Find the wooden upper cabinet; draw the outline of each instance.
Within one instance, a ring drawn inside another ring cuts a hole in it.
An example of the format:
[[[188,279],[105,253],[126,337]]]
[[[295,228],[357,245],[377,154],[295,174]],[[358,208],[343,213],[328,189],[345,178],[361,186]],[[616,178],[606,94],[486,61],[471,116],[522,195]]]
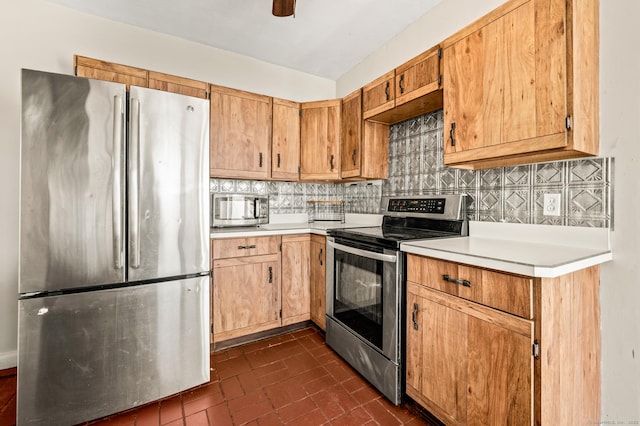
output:
[[[78,76],[121,83],[126,84],[128,91],[131,85],[140,87],[144,87],[196,97],[208,99],[209,93],[209,84],[204,82],[143,69],[85,57],[74,54],[74,66],[76,75]]]
[[[363,131],[362,104],[362,91],[359,89],[342,99],[341,142],[341,178],[355,177],[360,175],[361,158],[362,154],[361,144]]]
[[[441,50],[438,45],[426,51],[395,69],[396,99],[396,106],[402,105],[419,97],[438,90],[440,85],[440,62]]]
[[[210,128],[210,171],[211,177],[222,177],[246,179],[268,179],[270,175],[271,160],[272,98],[248,92],[212,85],[210,89],[211,105],[210,110],[211,117]]]
[[[441,69],[441,51],[440,46],[435,46],[417,56],[363,87],[363,117],[370,121],[388,124],[393,124],[442,108]]]
[[[382,112],[389,110],[395,106],[395,69],[374,80],[363,87],[363,118],[368,119]]]
[[[206,99],[209,99],[209,84],[205,82],[190,79],[152,71],[149,71],[148,76],[149,84],[149,88],[195,97]]]
[[[342,101],[341,160],[341,178],[347,180],[378,179],[384,179],[388,178],[389,125],[364,121],[362,113],[362,88],[346,96]]]
[[[295,181],[299,180],[300,160],[300,104],[295,102],[274,98],[273,101],[273,123],[272,146],[271,171],[271,179],[276,180]]]
[[[448,165],[469,168],[483,168],[562,159],[598,154],[598,113],[598,0],[512,0],[443,42],[445,146],[444,162]]]
[[[341,120],[341,99],[303,103],[301,107],[302,111],[301,122],[301,168],[300,179],[313,181],[324,180],[336,180],[340,178],[340,142]]]
[[[127,91],[131,85],[142,87],[148,87],[148,71],[144,69],[118,64],[82,56],[74,55],[74,69],[77,76],[126,84]]]

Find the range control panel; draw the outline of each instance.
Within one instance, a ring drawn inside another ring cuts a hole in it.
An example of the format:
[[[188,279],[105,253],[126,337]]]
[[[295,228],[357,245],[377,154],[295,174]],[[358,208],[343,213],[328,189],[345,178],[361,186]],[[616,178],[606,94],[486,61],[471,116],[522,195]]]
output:
[[[393,198],[388,201],[387,212],[425,213],[438,214],[444,214],[445,210],[446,198],[424,198],[420,199],[406,198]]]

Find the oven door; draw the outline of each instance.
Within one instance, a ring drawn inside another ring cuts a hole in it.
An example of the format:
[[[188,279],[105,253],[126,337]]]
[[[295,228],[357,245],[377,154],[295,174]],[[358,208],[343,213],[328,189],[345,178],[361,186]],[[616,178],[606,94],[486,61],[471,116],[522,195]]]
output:
[[[399,255],[397,251],[362,243],[339,239],[327,238],[327,316],[371,346],[394,363],[398,363],[400,358],[400,292]]]

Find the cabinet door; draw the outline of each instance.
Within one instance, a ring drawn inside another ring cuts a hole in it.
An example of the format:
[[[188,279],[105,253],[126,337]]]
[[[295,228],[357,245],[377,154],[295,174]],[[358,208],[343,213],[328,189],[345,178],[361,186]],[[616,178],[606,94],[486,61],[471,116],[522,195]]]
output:
[[[393,108],[395,105],[395,86],[394,82],[395,76],[395,69],[374,80],[363,87],[363,115],[364,119],[368,119],[376,115]]]
[[[210,157],[211,177],[224,177],[254,179],[268,179],[270,171],[271,124],[272,101],[270,97],[264,96],[242,91],[211,85],[211,123],[210,132],[211,138]]]
[[[468,348],[467,315],[439,304],[422,296],[417,286],[409,282],[407,301],[407,394],[419,400],[426,400],[430,403],[427,408],[433,410],[434,414],[440,417],[446,422],[465,423],[467,398],[466,397],[466,388],[468,380],[467,355]]]
[[[204,82],[157,72],[149,71],[148,75],[149,81],[149,88],[170,92],[181,94],[194,97],[198,97],[204,99],[208,99],[209,95],[209,83]]]
[[[326,246],[325,237],[312,234],[310,263],[311,267],[311,320],[322,329],[326,330],[326,251]]]
[[[395,69],[396,101],[396,107],[401,105],[438,89],[440,85],[439,79],[440,75],[440,47],[436,46],[417,56],[399,67]]]
[[[280,326],[280,267],[279,254],[274,255],[257,256],[238,259],[224,259],[214,261],[213,292],[213,315],[214,341],[217,342],[273,328]]]
[[[360,175],[361,156],[362,156],[361,144],[363,133],[362,102],[361,89],[343,98],[342,104],[341,159],[341,178],[355,177]]]
[[[485,320],[474,317],[468,317],[468,349],[467,423],[469,425],[533,425],[533,412],[532,408],[533,394],[533,372],[532,337],[523,335],[499,324],[494,324],[489,317]]]
[[[567,143],[566,118],[568,113],[567,94],[567,76],[564,2],[556,0],[530,0],[446,47],[443,52],[444,76],[445,164],[475,161],[565,147]]]
[[[407,394],[417,401],[447,424],[485,425],[489,424],[524,425],[533,423],[533,322],[495,310],[410,282],[407,287]]]
[[[299,181],[300,159],[300,104],[275,98],[273,100],[273,121],[271,178],[275,180]]]
[[[286,235],[282,237],[282,326],[293,324],[310,319],[310,234],[304,235],[296,235],[290,236]]]
[[[85,57],[74,54],[74,64],[75,72],[77,76],[101,80],[116,82],[126,84],[128,90],[131,85],[142,87],[148,87],[148,71],[143,69],[109,62]]]
[[[301,135],[301,180],[334,180],[339,179],[340,175],[339,167],[341,162],[339,157],[341,120],[341,99],[327,101],[311,102],[302,104]]]

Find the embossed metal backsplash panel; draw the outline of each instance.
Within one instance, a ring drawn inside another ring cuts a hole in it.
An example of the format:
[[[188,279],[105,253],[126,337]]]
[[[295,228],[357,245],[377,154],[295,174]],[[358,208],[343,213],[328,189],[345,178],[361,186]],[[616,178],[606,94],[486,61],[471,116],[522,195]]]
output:
[[[470,199],[469,219],[482,221],[600,227],[613,227],[612,194],[613,159],[598,157],[472,171],[446,167],[443,162],[443,115],[442,110],[391,126],[390,136],[390,176],[382,185],[382,195],[467,193]],[[561,195],[561,216],[543,216],[543,201],[545,193]]]
[[[307,200],[344,199],[346,213],[379,213],[380,196],[414,194],[440,194],[465,193],[469,195],[469,219],[482,221],[600,227],[613,227],[613,158],[596,157],[474,171],[445,167],[443,161],[443,117],[442,110],[390,126],[389,176],[387,180],[337,185],[219,179],[210,179],[211,192],[244,192],[270,195],[270,210],[271,214],[307,213]],[[561,216],[543,216],[543,201],[545,193],[561,195]]]

